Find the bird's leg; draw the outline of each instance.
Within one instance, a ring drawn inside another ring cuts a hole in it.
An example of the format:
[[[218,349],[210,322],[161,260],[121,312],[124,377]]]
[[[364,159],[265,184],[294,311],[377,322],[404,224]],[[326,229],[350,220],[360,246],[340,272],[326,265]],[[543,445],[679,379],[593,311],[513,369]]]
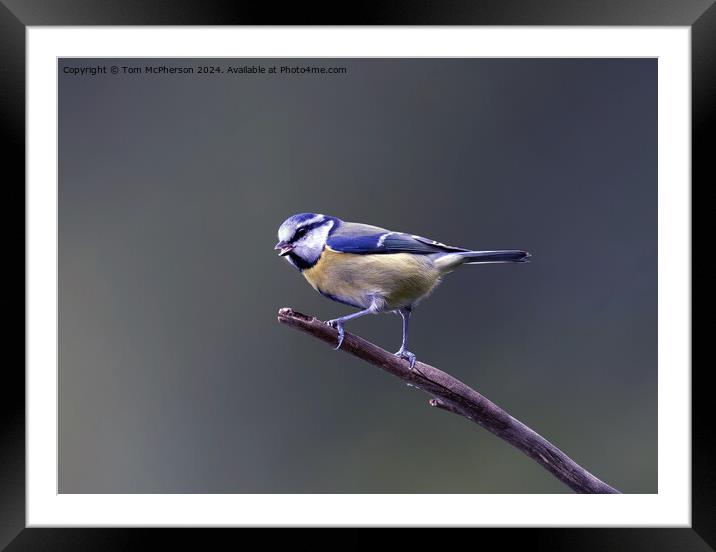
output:
[[[412,311],[412,307],[404,307],[398,310],[398,311],[402,318],[403,324],[401,348],[395,354],[399,357],[408,360],[410,369],[413,370],[416,360],[416,356],[407,349],[409,325],[409,319]]]
[[[330,325],[338,330],[338,343],[335,348],[336,350],[340,348],[344,339],[344,330],[343,326],[345,322],[366,315],[376,313],[375,308],[372,304],[370,307],[361,311],[335,319],[327,321],[326,324]]]

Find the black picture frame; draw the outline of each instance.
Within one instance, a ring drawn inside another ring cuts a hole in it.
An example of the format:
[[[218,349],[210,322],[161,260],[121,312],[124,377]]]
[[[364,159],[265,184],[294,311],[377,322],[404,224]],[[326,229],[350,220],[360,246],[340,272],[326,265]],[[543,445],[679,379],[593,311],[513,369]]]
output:
[[[490,25],[690,26],[692,39],[692,182],[715,183],[709,136],[716,134],[712,107],[716,105],[716,5],[713,0],[605,0],[590,2],[571,0],[415,0],[409,2],[397,0],[350,4],[336,3],[329,7],[299,3],[279,5],[269,2],[177,0],[170,2],[155,0],[55,0],[0,0],[0,116],[4,141],[3,169],[15,169],[4,190],[22,190],[25,176],[25,31],[27,26],[64,25]],[[592,550],[716,550],[716,481],[713,421],[705,368],[692,367],[692,524],[691,528],[478,529],[476,546],[527,546],[538,549],[587,551]],[[153,547],[158,537],[165,549],[175,542],[204,549],[233,530],[25,528],[25,368],[8,361],[4,375],[4,395],[0,407],[0,550],[121,550]],[[351,545],[368,544],[373,536],[369,529],[351,538]],[[23,192],[14,208],[25,212]],[[25,350],[24,339],[11,346]],[[18,222],[9,236],[19,232],[22,223]],[[306,531],[292,530],[293,539]],[[19,246],[20,239],[5,242]],[[424,543],[431,537],[420,536]]]

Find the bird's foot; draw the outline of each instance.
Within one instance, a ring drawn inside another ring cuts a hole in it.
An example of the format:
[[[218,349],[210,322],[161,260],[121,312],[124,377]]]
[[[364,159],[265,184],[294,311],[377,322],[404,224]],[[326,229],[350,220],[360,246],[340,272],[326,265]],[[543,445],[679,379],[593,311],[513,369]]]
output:
[[[344,339],[344,334],[343,322],[337,319],[333,319],[335,320],[330,320],[325,323],[337,329],[338,333],[338,343],[334,350],[340,349]]]
[[[394,354],[397,356],[408,361],[409,363],[409,368],[412,370],[414,367],[416,360],[416,355],[413,353],[402,347]]]

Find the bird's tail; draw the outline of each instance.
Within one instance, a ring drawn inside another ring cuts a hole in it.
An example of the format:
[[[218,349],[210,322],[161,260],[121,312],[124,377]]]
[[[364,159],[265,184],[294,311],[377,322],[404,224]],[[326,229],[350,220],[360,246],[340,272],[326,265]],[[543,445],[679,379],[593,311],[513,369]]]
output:
[[[521,262],[529,262],[530,254],[524,251],[518,250],[501,250],[497,251],[471,251],[459,254],[463,257],[463,264],[469,264],[494,263]]]
[[[450,271],[463,264],[481,264],[504,263],[518,263],[529,262],[531,255],[527,252],[520,250],[496,250],[494,251],[468,251],[448,254],[436,259],[436,265],[444,271]]]

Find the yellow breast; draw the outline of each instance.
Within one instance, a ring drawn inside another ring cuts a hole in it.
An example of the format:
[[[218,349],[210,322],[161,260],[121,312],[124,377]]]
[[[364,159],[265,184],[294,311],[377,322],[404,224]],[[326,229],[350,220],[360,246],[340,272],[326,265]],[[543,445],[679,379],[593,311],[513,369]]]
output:
[[[440,273],[429,257],[405,253],[365,255],[338,252],[326,247],[317,263],[312,267],[303,271],[304,276],[314,289],[335,300],[349,304],[359,308],[367,308],[375,301],[384,311],[415,304],[430,293],[439,282]]]

